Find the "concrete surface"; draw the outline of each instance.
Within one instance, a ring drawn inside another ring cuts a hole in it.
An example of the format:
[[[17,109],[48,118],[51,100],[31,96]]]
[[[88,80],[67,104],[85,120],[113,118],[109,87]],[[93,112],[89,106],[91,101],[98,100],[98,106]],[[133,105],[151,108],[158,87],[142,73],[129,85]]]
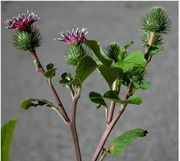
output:
[[[68,66],[64,63],[64,54],[65,46],[62,42],[53,41],[53,37],[57,37],[57,33],[63,30],[70,29],[74,27],[83,26],[87,27],[89,32],[88,39],[98,39],[104,46],[113,41],[117,41],[122,45],[131,40],[135,40],[135,45],[129,50],[138,49],[143,49],[140,41],[142,34],[140,28],[141,18],[145,13],[149,7],[156,5],[162,6],[166,8],[172,21],[172,27],[170,33],[164,36],[164,41],[165,45],[163,53],[155,57],[148,68],[148,80],[152,82],[152,86],[149,90],[138,92],[143,98],[143,104],[139,106],[129,106],[120,120],[108,142],[120,133],[130,129],[138,127],[148,129],[149,133],[147,137],[136,141],[119,157],[110,157],[106,160],[113,161],[177,161],[178,157],[178,2],[35,2],[2,2],[2,104],[2,125],[14,116],[19,120],[15,132],[14,142],[11,152],[11,161],[74,161],[74,153],[70,139],[69,131],[54,111],[44,108],[32,109],[28,111],[24,111],[19,107],[21,100],[31,97],[39,97],[54,101],[49,92],[49,90],[40,75],[34,72],[34,68],[29,54],[20,52],[13,47],[12,43],[12,35],[13,31],[6,30],[3,23],[6,19],[25,11],[28,9],[36,12],[41,19],[37,22],[37,26],[41,31],[43,39],[42,45],[37,51],[41,60],[44,65],[50,62],[54,63],[58,70],[54,83],[68,111],[71,103],[69,98],[69,94],[66,89],[58,84],[58,80],[62,72],[70,70]],[[101,134],[104,129],[104,114],[101,110],[97,111],[94,106],[88,99],[88,95],[89,91],[94,90],[101,92],[107,89],[107,85],[96,71],[84,85],[81,99],[79,103],[77,118],[78,130],[82,152],[83,161],[89,161],[94,151]]]

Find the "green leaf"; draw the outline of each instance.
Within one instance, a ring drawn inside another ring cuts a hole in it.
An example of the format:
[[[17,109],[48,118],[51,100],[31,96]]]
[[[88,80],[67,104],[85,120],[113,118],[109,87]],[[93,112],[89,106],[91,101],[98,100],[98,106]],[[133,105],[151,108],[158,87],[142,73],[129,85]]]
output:
[[[134,104],[138,105],[142,103],[142,101],[141,97],[134,95],[130,96],[128,99],[128,103],[130,104]]]
[[[115,80],[116,80],[119,75],[119,73],[118,69],[115,68],[110,66],[101,65],[98,69],[102,75],[105,79],[108,84],[110,89],[112,88],[112,85]]]
[[[143,89],[148,89],[150,87],[151,83],[149,82],[144,81],[140,83],[140,88]]]
[[[46,106],[51,108],[52,107],[56,107],[53,105],[54,104],[44,99],[40,99],[31,98],[27,99],[23,101],[22,100],[21,107],[26,110],[30,108],[31,107],[43,106],[46,105]]]
[[[50,63],[46,65],[47,70],[54,68],[54,64]]]
[[[98,105],[97,107],[98,109],[101,105],[107,107],[107,105],[104,100],[102,96],[100,96],[102,95],[96,92],[93,92],[93,91],[89,93],[89,96],[90,100]],[[99,107],[99,105],[100,105],[100,106]]]
[[[68,72],[67,74],[66,72],[61,75],[62,78],[66,78],[68,76]]]
[[[56,72],[57,69],[52,67],[55,65],[51,64],[48,64],[47,66],[47,70],[44,75],[46,78],[51,80],[54,76],[55,76]]]
[[[61,116],[58,109],[53,103],[48,101],[44,99],[28,98],[30,99],[27,99],[23,101],[22,100],[21,107],[26,110],[30,108],[30,107],[45,106],[46,106],[52,109],[56,112]]]
[[[140,129],[133,129],[128,131],[127,131],[118,137],[114,139],[112,143],[109,146],[110,152],[111,150],[112,155],[116,156],[121,154],[123,150],[127,148],[133,141],[134,140],[137,138],[146,136],[147,132],[148,133],[146,130]]]
[[[106,66],[110,66],[112,64],[112,60],[108,58],[108,57],[104,52],[100,45],[100,43],[94,40],[86,40],[85,43],[93,52],[95,55],[102,63],[103,64]]]
[[[125,59],[122,60],[117,62],[117,63],[114,64],[114,66],[121,69],[125,72],[126,72],[132,69],[137,66],[145,66],[146,62],[146,61],[143,54],[139,51],[137,50],[138,51],[134,51],[128,55]]]
[[[161,45],[152,45],[150,49],[149,54],[152,56],[159,54],[163,49],[163,46]]]
[[[81,87],[81,81],[80,83],[79,79],[75,78],[70,82],[67,84],[78,88]]]
[[[28,109],[32,106],[34,106],[34,104],[33,104],[31,99],[27,99],[25,100],[21,103],[21,107],[24,109]]]
[[[77,67],[76,74],[76,76],[75,77],[81,81],[79,82],[83,83],[84,80],[97,68],[97,65],[95,61],[89,56],[84,56],[86,57],[82,58]]]
[[[2,161],[9,161],[10,146],[11,146],[13,140],[13,136],[15,125],[16,127],[16,121],[17,123],[16,119],[12,119],[12,120],[8,122],[4,125],[3,126],[1,129],[1,147]]]
[[[70,73],[66,73],[66,72],[62,74],[61,77],[60,81],[59,82],[60,84],[64,84],[65,85],[71,82],[73,79]]]
[[[103,96],[103,97],[111,100],[118,103],[123,103],[123,102],[119,97],[117,92],[115,91],[110,90],[106,92],[105,92]]]

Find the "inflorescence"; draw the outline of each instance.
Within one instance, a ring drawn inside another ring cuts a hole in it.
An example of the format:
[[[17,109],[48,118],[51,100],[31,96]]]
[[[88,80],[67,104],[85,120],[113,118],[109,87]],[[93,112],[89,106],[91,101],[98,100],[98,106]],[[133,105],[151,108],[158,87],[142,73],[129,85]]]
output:
[[[38,21],[40,18],[33,12],[29,12],[29,10],[26,10],[28,11],[24,14],[23,12],[21,15],[19,13],[18,17],[14,17],[11,19],[6,20],[5,22],[7,26],[6,27],[7,29],[22,30],[26,28],[32,24],[36,21]]]
[[[67,30],[67,34],[65,34],[64,32],[60,32],[59,34],[61,36],[57,38],[57,40],[62,41],[66,44],[69,44],[83,42],[85,40],[85,36],[88,32],[86,28],[82,27],[84,28],[79,29],[78,27],[76,30],[73,29],[70,31]]]

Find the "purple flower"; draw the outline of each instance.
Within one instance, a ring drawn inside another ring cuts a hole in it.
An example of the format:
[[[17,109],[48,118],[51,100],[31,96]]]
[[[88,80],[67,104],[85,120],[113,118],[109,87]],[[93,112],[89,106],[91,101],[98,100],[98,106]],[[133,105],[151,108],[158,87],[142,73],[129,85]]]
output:
[[[70,33],[70,31],[67,31],[67,34],[64,34],[64,32],[60,32],[59,34],[60,36],[61,37],[57,38],[57,40],[62,41],[66,44],[70,44],[74,43],[83,42],[85,40],[85,36],[88,32],[86,28],[83,27],[82,29],[77,28],[76,30],[72,29]]]
[[[36,17],[38,16],[33,13],[35,12],[29,12],[29,10],[26,10],[28,11],[24,14],[23,12],[20,16],[19,14],[18,17],[14,17],[11,19],[6,20],[5,23],[7,24],[6,28],[10,29],[19,30],[24,29],[32,24],[36,21],[39,20],[39,17]]]

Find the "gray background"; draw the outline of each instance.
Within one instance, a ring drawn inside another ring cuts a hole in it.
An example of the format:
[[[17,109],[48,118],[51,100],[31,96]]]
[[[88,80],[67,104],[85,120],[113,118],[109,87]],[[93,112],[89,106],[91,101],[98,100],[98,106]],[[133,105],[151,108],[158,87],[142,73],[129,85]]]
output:
[[[2,124],[14,117],[18,118],[18,123],[15,131],[14,142],[11,152],[11,161],[71,161],[75,160],[72,145],[70,139],[69,130],[59,118],[55,112],[45,108],[32,109],[28,111],[19,108],[21,100],[30,97],[46,98],[51,101],[54,101],[43,79],[39,74],[34,72],[34,68],[29,54],[16,50],[11,43],[13,31],[6,30],[3,23],[6,19],[25,11],[28,9],[36,12],[41,19],[37,22],[37,26],[41,31],[43,39],[42,45],[37,51],[40,58],[44,65],[50,62],[54,63],[58,70],[54,83],[69,113],[71,103],[69,94],[66,89],[57,83],[61,73],[70,70],[68,66],[64,63],[64,55],[65,45],[52,39],[62,30],[70,29],[74,27],[87,27],[89,32],[88,39],[97,39],[105,46],[114,41],[118,42],[122,45],[131,40],[135,40],[135,45],[129,50],[138,49],[143,50],[140,39],[142,34],[140,28],[141,18],[150,6],[160,5],[166,8],[172,21],[172,27],[170,33],[164,36],[164,41],[165,45],[163,53],[155,57],[148,67],[148,73],[147,78],[152,84],[151,88],[146,91],[140,91],[136,93],[143,97],[143,103],[139,106],[129,106],[117,125],[108,141],[120,133],[133,128],[143,128],[148,129],[149,133],[147,137],[136,141],[118,158],[109,157],[107,160],[115,161],[119,160],[128,161],[177,161],[178,157],[178,28],[178,2],[2,2],[2,103]],[[107,85],[96,71],[85,83],[82,92],[82,96],[79,103],[77,118],[77,125],[82,153],[83,161],[88,161],[92,155],[99,139],[104,129],[104,114],[102,110],[97,111],[94,105],[89,101],[88,96],[89,91],[94,90],[101,92],[107,90]]]

